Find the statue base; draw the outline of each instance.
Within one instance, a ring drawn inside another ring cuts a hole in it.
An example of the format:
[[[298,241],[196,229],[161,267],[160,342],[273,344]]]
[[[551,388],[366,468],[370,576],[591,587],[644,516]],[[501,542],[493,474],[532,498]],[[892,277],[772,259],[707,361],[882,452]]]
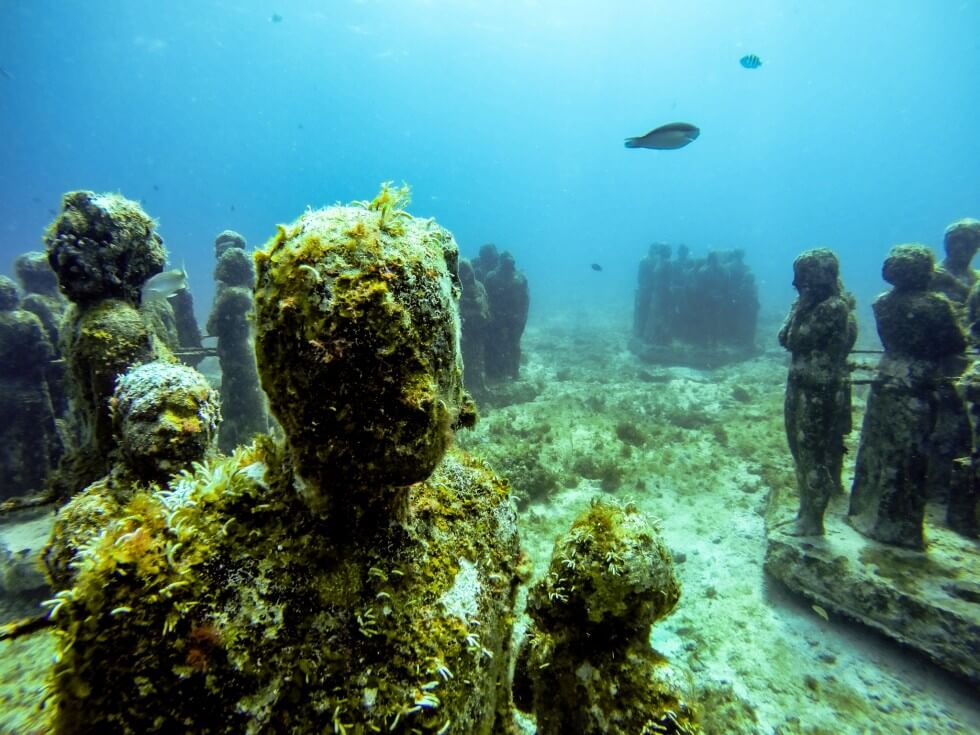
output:
[[[792,590],[803,595],[830,612],[852,618],[928,656],[941,667],[980,685],[980,583],[976,571],[980,566],[977,541],[964,538],[941,526],[941,508],[930,508],[926,526],[927,550],[922,553],[890,546],[866,538],[845,522],[846,500],[842,498],[827,511],[824,536],[795,537],[789,534],[792,523],[769,524],[765,570]]]

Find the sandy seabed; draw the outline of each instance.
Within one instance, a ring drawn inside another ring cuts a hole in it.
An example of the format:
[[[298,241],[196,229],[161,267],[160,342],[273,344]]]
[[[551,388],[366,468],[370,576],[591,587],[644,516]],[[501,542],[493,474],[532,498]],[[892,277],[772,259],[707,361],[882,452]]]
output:
[[[460,443],[510,477],[521,506],[522,538],[539,576],[546,568],[554,541],[597,494],[632,501],[659,523],[675,557],[684,592],[675,613],[654,628],[650,643],[677,664],[688,669],[705,711],[704,728],[709,735],[748,733],[980,733],[980,709],[970,688],[919,656],[849,621],[835,617],[826,620],[805,601],[787,592],[763,573],[766,516],[773,497],[794,494],[792,467],[781,424],[786,357],[773,345],[755,360],[711,371],[643,364],[625,349],[629,334],[623,327],[593,318],[537,322],[525,334],[522,382],[533,399],[486,410],[478,427],[460,437]],[[0,645],[0,733],[38,733],[36,708],[43,697],[43,677],[54,651],[51,635],[44,633]],[[859,427],[864,394],[855,394],[855,427]],[[851,457],[857,440],[856,430],[850,439]],[[0,598],[0,615],[11,612]]]
[[[523,542],[534,560],[536,576],[545,573],[554,540],[596,494],[634,501],[645,513],[660,520],[663,535],[674,554],[684,591],[675,613],[654,627],[650,643],[674,662],[687,667],[704,702],[706,733],[718,735],[729,733],[980,733],[980,706],[971,688],[918,655],[853,622],[831,615],[827,621],[805,600],[793,595],[763,573],[767,512],[796,503],[792,463],[783,428],[783,403],[787,358],[775,343],[752,361],[709,371],[644,364],[627,350],[628,330],[593,318],[573,322],[536,323],[525,336],[526,363],[521,373],[539,392],[533,401],[488,410],[474,431],[460,442],[510,475],[517,495],[531,496],[521,512]],[[855,391],[853,432],[849,439],[849,459],[854,460],[866,391]],[[841,497],[829,512],[844,513],[847,503]],[[508,473],[508,456],[524,455]],[[521,489],[522,478],[537,494]],[[844,469],[847,488],[852,467]]]

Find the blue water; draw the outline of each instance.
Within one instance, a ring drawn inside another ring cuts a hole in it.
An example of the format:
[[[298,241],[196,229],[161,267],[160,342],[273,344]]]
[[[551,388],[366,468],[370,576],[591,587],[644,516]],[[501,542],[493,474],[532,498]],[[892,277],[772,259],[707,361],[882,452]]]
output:
[[[514,252],[532,287],[532,318],[560,312],[585,314],[621,310],[625,329],[638,261],[655,239],[688,244],[696,256],[711,248],[743,247],[759,280],[764,312],[783,313],[791,300],[791,260],[803,248],[828,244],[840,253],[845,281],[864,307],[880,289],[880,264],[892,244],[920,240],[940,250],[943,228],[957,218],[980,215],[980,1],[904,0],[888,3],[756,1],[650,2],[315,1],[1,0],[0,82],[0,269],[8,273],[15,254],[40,247],[40,236],[65,190],[120,190],[156,217],[174,263],[185,261],[202,312],[210,301],[214,235],[226,228],[238,230],[257,246],[306,207],[372,197],[382,180],[408,181],[414,189],[412,213],[435,217],[454,232],[465,255],[489,240]],[[692,145],[675,151],[626,150],[622,140],[672,120],[695,123],[703,132]],[[763,67],[747,71],[738,60],[748,53],[760,55]]]

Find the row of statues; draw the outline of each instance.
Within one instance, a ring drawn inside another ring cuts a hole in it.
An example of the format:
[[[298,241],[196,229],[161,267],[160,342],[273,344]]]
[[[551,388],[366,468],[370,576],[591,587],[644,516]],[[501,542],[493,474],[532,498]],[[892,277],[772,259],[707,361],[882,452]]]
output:
[[[44,560],[55,594],[45,604],[57,630],[41,730],[62,733],[190,731],[201,733],[516,732],[514,707],[535,715],[541,735],[568,733],[700,732],[696,706],[682,674],[649,646],[649,628],[677,606],[681,588],[657,524],[632,505],[594,501],[555,546],[548,577],[532,589],[529,604],[533,625],[520,652],[514,649],[517,591],[530,572],[507,482],[453,443],[453,432],[476,421],[475,406],[463,387],[456,242],[448,230],[403,211],[408,192],[385,185],[373,201],[307,211],[254,254],[255,367],[282,436],[262,435],[224,456],[213,451],[221,412],[218,397],[201,374],[164,353],[122,369],[107,400],[115,446],[108,471],[60,508]],[[220,242],[219,271],[236,270],[241,248]],[[239,278],[224,272],[222,295],[236,303]],[[67,381],[73,393],[85,375],[70,370]],[[238,322],[238,310],[231,305],[216,318]]]
[[[45,233],[46,251],[24,253],[14,261],[16,281],[0,275],[0,407],[9,418],[0,429],[0,472],[4,477],[0,498],[32,495],[48,489],[65,499],[108,471],[118,449],[114,434],[111,398],[118,378],[131,366],[174,355],[193,368],[207,355],[215,352],[221,364],[225,416],[218,445],[226,452],[268,428],[266,408],[255,367],[252,325],[254,268],[242,236],[227,230],[216,239],[216,297],[208,323],[209,336],[217,340],[216,350],[204,349],[185,275],[171,270],[175,287],[163,293],[152,287],[165,262],[165,249],[151,219],[138,204],[117,195],[79,191],[65,194],[61,212]]]
[[[980,415],[980,368],[970,349],[980,314],[980,286],[970,264],[980,245],[980,221],[968,219],[951,224],[944,236],[945,259],[937,266],[932,251],[924,245],[906,244],[893,247],[883,265],[882,276],[893,287],[874,301],[873,310],[883,350],[868,397],[850,497],[848,521],[865,535],[883,543],[919,550],[925,549],[924,520],[926,501],[931,498],[946,502],[946,524],[954,531],[974,538],[977,534],[978,419]],[[857,336],[854,299],[842,288],[837,257],[828,249],[804,251],[794,262],[794,285],[799,293],[779,334],[779,341],[791,354],[785,401],[786,436],[795,463],[800,505],[793,531],[796,535],[822,535],[824,514],[833,495],[843,493],[841,477],[846,435],[851,431],[851,382],[848,358]]]
[[[163,268],[162,242],[137,204],[123,198],[74,191],[65,197],[65,209],[47,233],[48,251],[24,253],[15,260],[17,282],[0,275],[0,406],[11,419],[0,429],[0,469],[5,477],[0,498],[31,495],[53,483],[58,496],[68,497],[106,471],[113,449],[107,404],[115,381],[128,365],[154,360],[166,349],[194,368],[209,351],[204,349],[190,291],[185,286],[162,298],[141,286]],[[207,323],[207,337],[214,338],[220,366],[223,415],[217,446],[226,454],[268,428],[269,420],[255,365],[252,327],[254,268],[243,236],[230,230],[220,233],[215,240],[215,299]],[[466,387],[479,400],[489,397],[492,386],[519,376],[521,338],[526,324],[530,299],[527,281],[508,252],[487,243],[473,260],[460,259],[462,341]],[[116,229],[122,233],[111,248],[95,248]],[[83,380],[66,389],[66,368]],[[57,267],[71,280],[59,290]],[[85,345],[91,346],[93,354],[86,358]],[[104,365],[99,349],[108,355]]]

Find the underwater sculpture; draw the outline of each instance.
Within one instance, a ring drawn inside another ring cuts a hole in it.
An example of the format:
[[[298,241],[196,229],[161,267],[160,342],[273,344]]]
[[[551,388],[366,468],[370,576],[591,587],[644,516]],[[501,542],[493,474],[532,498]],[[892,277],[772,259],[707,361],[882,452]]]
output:
[[[670,338],[671,324],[675,317],[671,302],[671,245],[664,243],[655,243],[650,245],[648,255],[641,260],[638,272],[638,287],[635,294],[633,328],[634,336],[652,343],[661,344],[667,343]]]
[[[947,504],[946,523],[954,531],[969,538],[977,538],[980,534],[980,440],[980,369],[980,361],[974,356],[969,367],[960,378],[958,389],[968,409],[971,438],[971,449],[968,462],[963,459],[957,458],[950,473],[951,481],[946,500]]]
[[[141,287],[145,280],[163,269],[166,253],[153,221],[138,204],[117,194],[96,194],[85,190],[64,194],[61,211],[45,232],[48,260],[57,277],[61,291],[72,302],[62,323],[62,349],[66,362],[66,380],[71,407],[67,418],[72,439],[56,475],[57,493],[67,497],[108,473],[114,446],[109,400],[114,390],[116,378],[133,365],[153,360],[165,351],[140,312]]]
[[[137,492],[153,483],[162,486],[172,476],[204,460],[212,453],[220,416],[218,397],[203,375],[185,365],[159,360],[132,367],[120,376],[110,403],[114,433],[118,448],[109,474],[91,484],[59,509],[44,557],[49,580],[55,590],[70,588],[75,579],[75,565],[85,547],[96,542],[103,530],[122,519],[122,511]]]
[[[521,340],[527,321],[530,302],[529,288],[526,277],[516,269],[514,257],[507,251],[499,252],[494,244],[488,243],[481,246],[477,257],[469,261],[461,260],[460,273],[462,292],[460,307],[463,324],[463,353],[467,388],[480,401],[507,400],[515,398],[504,390],[505,382],[518,379],[521,357]]]
[[[490,307],[490,320],[487,326],[487,338],[485,352],[486,375],[491,380],[516,379],[519,374],[521,351],[520,343],[527,321],[530,302],[528,283],[525,276],[516,269],[514,257],[507,251],[500,253],[496,267],[487,273],[483,281]]]
[[[755,335],[759,305],[754,277],[744,262],[744,251],[711,251],[702,259],[690,258],[686,246],[678,247],[677,259],[671,259],[670,246],[656,242],[639,264],[637,289],[634,304],[633,335],[629,348],[639,357],[650,362],[689,365],[709,368],[751,357],[756,352]]]
[[[683,675],[649,645],[651,625],[673,612],[681,592],[670,555],[654,523],[632,506],[597,500],[575,519],[569,532],[556,541],[547,576],[529,590],[528,609],[532,622],[519,655],[515,679],[515,702],[523,711],[534,712],[539,735],[657,733],[691,734],[699,732]]]
[[[972,261],[980,247],[980,221],[967,218],[955,222],[948,226],[944,234],[944,246],[945,256],[942,262],[936,268],[932,280],[931,289],[942,293],[951,300],[959,304],[965,304],[971,291],[977,281],[977,275],[971,265]]]
[[[822,535],[824,514],[831,496],[843,493],[841,474],[845,449],[844,438],[851,430],[851,385],[847,360],[858,334],[853,298],[842,289],[837,255],[828,249],[807,250],[795,259],[793,284],[799,293],[779,333],[779,343],[793,355],[787,379],[785,403],[785,423],[787,439],[794,461],[800,505],[793,532],[798,535]]]
[[[168,300],[174,312],[176,333],[179,347],[184,350],[201,350],[203,346],[201,332],[196,318],[194,309],[193,296],[189,288],[185,288],[178,291]],[[181,360],[195,369],[204,357],[199,351],[197,354],[181,355]]]
[[[138,491],[74,559],[75,583],[51,602],[59,633],[58,658],[50,679],[53,732],[337,733],[372,732],[488,733],[507,730],[511,623],[518,576],[524,569],[508,487],[484,465],[450,446],[453,428],[474,421],[473,406],[463,392],[459,348],[457,249],[451,234],[430,220],[417,220],[401,210],[405,192],[385,187],[374,201],[307,212],[256,253],[257,356],[262,383],[287,437],[285,446],[266,439],[185,473],[167,489]]]
[[[914,549],[925,549],[923,522],[929,476],[962,479],[962,473],[953,473],[954,465],[970,455],[970,431],[965,405],[954,384],[967,367],[966,341],[954,304],[945,296],[929,289],[935,263],[932,251],[924,245],[908,244],[894,247],[884,262],[882,276],[894,288],[877,298],[873,306],[878,331],[884,350],[869,397],[856,462],[849,512],[849,522],[864,534],[881,542]],[[952,483],[949,489],[954,506],[960,502],[958,495],[969,490]],[[945,436],[937,437],[937,425]]]
[[[459,260],[459,275],[461,286],[461,294],[459,307],[461,324],[461,350],[464,367],[464,384],[467,391],[478,400],[487,395],[486,368],[485,358],[486,352],[487,331],[490,320],[490,309],[485,287],[476,277],[472,264],[465,257]]]
[[[237,233],[225,230],[215,240],[215,251],[217,262],[214,275],[218,287],[207,325],[208,333],[217,339],[217,351],[221,369],[221,389],[224,418],[219,434],[219,446],[223,452],[230,453],[239,445],[249,443],[256,434],[266,431],[268,427],[265,399],[260,387],[252,338],[254,267],[245,250],[246,240]]]
[[[827,612],[857,621],[926,656],[944,668],[975,683],[980,682],[980,628],[977,624],[975,583],[976,551],[966,525],[976,512],[975,482],[970,453],[970,428],[962,395],[972,402],[980,398],[979,381],[972,371],[960,378],[966,365],[965,342],[955,303],[931,288],[934,263],[933,252],[925,245],[909,244],[892,248],[881,272],[892,288],[872,304],[883,351],[869,392],[857,457],[848,514],[826,513],[822,520],[828,532],[818,539],[797,533],[807,509],[801,484],[800,519],[794,527],[783,520],[796,502],[777,493],[770,496],[765,571]],[[946,523],[930,527],[931,547],[926,556],[923,524],[929,484],[944,476],[949,495]],[[787,391],[787,432],[792,442],[791,424],[801,428],[800,416],[818,418],[826,407],[827,420],[833,421],[833,403],[817,391],[811,406],[789,385]],[[829,425],[825,437],[797,434],[798,450],[811,464],[816,458],[808,442],[835,460],[839,427]],[[814,258],[809,267],[827,266],[822,282],[829,284],[836,269],[829,259]],[[837,327],[844,334],[826,335],[829,344],[841,351],[848,339],[838,317]],[[785,337],[789,345],[793,342],[791,313]],[[823,492],[831,485],[825,465]]]
[[[2,422],[0,429],[0,499],[43,492],[48,475],[59,457],[61,446],[55,422],[55,416],[47,381],[47,369],[55,353],[42,322],[35,313],[19,308],[17,287],[7,276],[0,276],[0,415]]]
[[[494,243],[486,243],[480,246],[477,257],[473,258],[471,262],[476,279],[482,283],[485,279],[487,274],[496,268],[499,263],[499,259],[500,253]]]
[[[67,401],[64,364],[61,360],[60,326],[69,302],[60,294],[57,278],[48,261],[46,253],[38,251],[29,251],[18,256],[14,262],[14,271],[23,293],[19,303],[19,308],[35,313],[43,324],[53,351],[52,359],[45,370],[52,402],[56,416],[63,416],[67,408]]]

